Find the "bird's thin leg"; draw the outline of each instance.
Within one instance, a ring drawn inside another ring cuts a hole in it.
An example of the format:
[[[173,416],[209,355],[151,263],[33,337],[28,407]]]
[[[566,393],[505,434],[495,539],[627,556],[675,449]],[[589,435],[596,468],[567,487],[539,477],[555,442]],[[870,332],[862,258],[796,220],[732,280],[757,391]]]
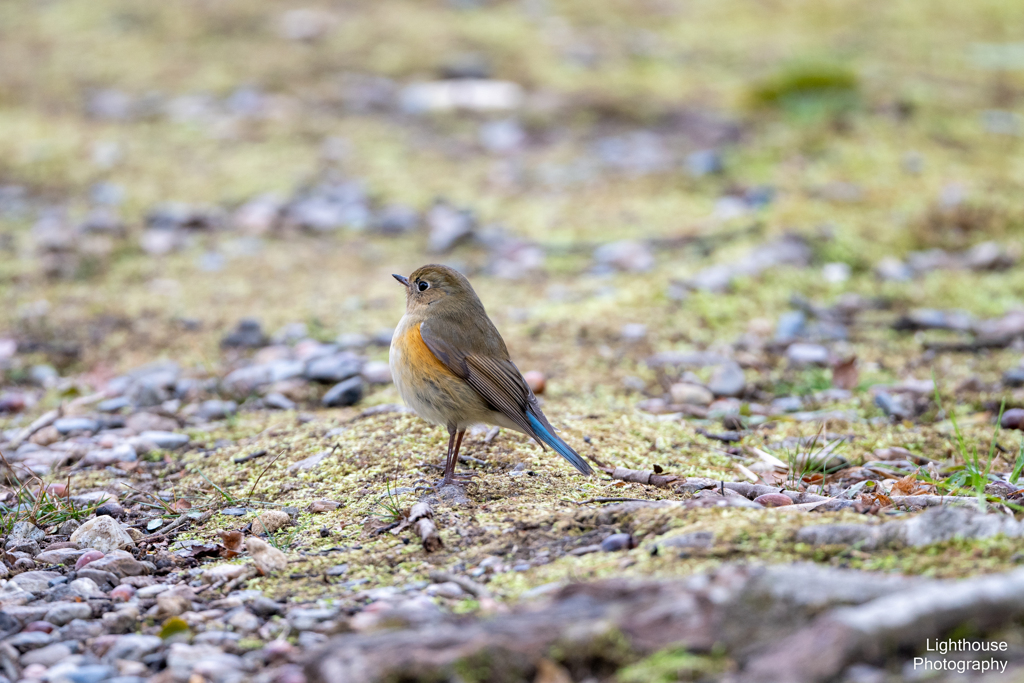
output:
[[[453,456],[453,453],[457,452],[457,447],[455,446],[456,438],[456,430],[449,426],[449,438],[446,462],[443,479],[440,484],[442,487],[452,483],[452,476],[454,472],[454,465],[457,455]]]
[[[464,429],[457,432],[452,431],[449,442],[449,450],[445,470],[444,477],[440,483],[441,488],[451,484],[457,479],[466,479],[475,475],[470,473],[462,474],[455,474],[455,468],[458,461],[458,455],[466,430]]]

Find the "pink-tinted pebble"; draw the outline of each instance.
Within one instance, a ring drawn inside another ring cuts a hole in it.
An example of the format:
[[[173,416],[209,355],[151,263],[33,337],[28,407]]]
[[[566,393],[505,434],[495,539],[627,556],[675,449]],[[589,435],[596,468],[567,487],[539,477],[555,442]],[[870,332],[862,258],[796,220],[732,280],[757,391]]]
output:
[[[60,483],[54,483],[46,486],[46,492],[58,497],[62,497],[66,496],[67,492],[67,485]]]
[[[24,627],[23,632],[38,632],[51,633],[54,629],[54,625],[45,621],[34,621],[29,623]]]
[[[791,499],[786,495],[779,493],[770,493],[759,496],[753,500],[755,503],[759,503],[765,507],[779,507],[793,504]]]
[[[136,591],[134,587],[124,584],[116,586],[113,590],[110,591],[109,596],[113,601],[128,601],[133,597]]]
[[[76,571],[90,563],[104,557],[104,553],[96,550],[90,550],[85,553],[76,561],[75,568]]]

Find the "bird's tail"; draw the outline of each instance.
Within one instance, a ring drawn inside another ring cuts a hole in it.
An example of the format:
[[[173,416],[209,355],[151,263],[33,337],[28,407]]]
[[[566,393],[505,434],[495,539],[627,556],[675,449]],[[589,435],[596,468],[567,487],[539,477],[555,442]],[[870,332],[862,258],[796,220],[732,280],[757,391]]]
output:
[[[583,474],[590,475],[593,471],[589,464],[575,451],[555,434],[553,429],[545,421],[527,412],[527,418],[534,432],[535,437],[544,444],[548,445]]]

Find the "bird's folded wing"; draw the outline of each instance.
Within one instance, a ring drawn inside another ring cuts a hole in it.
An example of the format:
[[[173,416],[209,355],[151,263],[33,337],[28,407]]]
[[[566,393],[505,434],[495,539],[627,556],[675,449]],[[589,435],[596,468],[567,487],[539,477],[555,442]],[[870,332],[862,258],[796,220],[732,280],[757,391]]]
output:
[[[504,415],[530,435],[535,435],[527,417],[528,406],[536,400],[518,369],[511,360],[494,358],[474,353],[466,353],[449,343],[429,327],[426,322],[420,325],[420,335],[427,347],[447,368],[474,388],[489,405]]]

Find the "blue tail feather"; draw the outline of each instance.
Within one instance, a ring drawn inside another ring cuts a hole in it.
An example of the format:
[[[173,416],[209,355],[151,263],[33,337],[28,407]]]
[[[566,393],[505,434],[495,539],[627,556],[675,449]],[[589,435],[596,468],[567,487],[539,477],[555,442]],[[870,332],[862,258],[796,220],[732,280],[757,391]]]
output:
[[[592,474],[592,469],[586,461],[567,444],[554,434],[550,428],[534,415],[527,413],[527,418],[538,440],[549,446],[570,463],[583,474]]]

